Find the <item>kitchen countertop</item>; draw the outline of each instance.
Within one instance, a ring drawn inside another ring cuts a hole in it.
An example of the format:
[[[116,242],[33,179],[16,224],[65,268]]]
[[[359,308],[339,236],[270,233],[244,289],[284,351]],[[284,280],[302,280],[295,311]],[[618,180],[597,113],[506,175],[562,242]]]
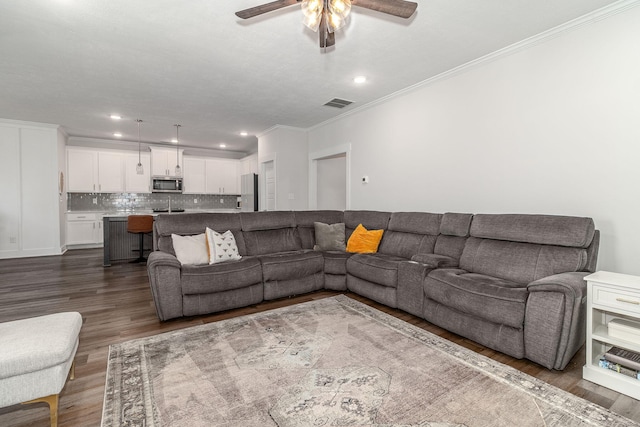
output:
[[[150,209],[139,209],[141,210],[123,211],[106,211],[102,210],[86,211],[67,211],[66,214],[100,214],[104,217],[126,217],[130,215],[151,215],[155,216],[159,214],[165,214],[169,213],[173,214],[186,213],[235,213],[240,212],[240,209],[186,209],[180,212],[154,212]]]

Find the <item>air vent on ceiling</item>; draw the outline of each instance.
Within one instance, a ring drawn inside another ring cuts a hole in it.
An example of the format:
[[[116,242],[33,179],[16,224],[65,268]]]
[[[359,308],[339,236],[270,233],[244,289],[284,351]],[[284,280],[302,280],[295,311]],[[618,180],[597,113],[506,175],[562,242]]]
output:
[[[326,106],[334,107],[339,108],[343,108],[353,103],[352,101],[345,100],[343,99],[335,98],[324,104]]]

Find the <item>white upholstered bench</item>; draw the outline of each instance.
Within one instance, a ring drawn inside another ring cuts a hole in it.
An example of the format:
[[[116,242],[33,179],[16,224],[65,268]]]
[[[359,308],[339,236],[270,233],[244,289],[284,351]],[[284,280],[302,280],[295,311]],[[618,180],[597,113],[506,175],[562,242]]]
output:
[[[78,312],[66,312],[49,315],[0,323],[0,407],[5,407],[20,403],[44,402],[49,403],[51,426],[57,427],[58,397],[66,382],[67,376],[73,379],[74,371],[73,360],[78,347],[82,318]]]

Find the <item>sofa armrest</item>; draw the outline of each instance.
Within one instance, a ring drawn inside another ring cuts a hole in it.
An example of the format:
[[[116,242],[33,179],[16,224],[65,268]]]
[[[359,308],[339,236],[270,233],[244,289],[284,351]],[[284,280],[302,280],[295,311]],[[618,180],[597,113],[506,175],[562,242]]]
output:
[[[585,341],[586,323],[586,284],[583,277],[591,273],[585,272],[569,272],[550,276],[534,281],[527,286],[529,293],[525,315],[524,333],[525,349],[525,357],[550,369],[563,370]]]
[[[433,270],[432,266],[414,261],[401,262],[398,266],[398,280],[396,293],[397,299],[397,307],[402,310],[419,317],[423,318],[423,303],[424,299],[423,284],[424,279],[429,272]]]
[[[435,254],[417,254],[411,257],[411,261],[413,261],[430,266],[432,269],[439,268],[453,268],[458,266],[458,260],[454,258],[445,255]]]
[[[161,321],[183,316],[183,308],[181,282],[181,264],[176,257],[168,253],[160,251],[154,251],[149,254],[147,262],[147,269],[152,293],[158,317]]]

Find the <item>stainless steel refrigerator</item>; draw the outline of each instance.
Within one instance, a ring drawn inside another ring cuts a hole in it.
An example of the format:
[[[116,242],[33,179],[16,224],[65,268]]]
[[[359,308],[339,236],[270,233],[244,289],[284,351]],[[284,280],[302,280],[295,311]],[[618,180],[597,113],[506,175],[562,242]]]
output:
[[[250,174],[246,174],[241,176],[241,211],[245,212],[250,211],[259,211],[258,198],[258,175],[253,173]]]

